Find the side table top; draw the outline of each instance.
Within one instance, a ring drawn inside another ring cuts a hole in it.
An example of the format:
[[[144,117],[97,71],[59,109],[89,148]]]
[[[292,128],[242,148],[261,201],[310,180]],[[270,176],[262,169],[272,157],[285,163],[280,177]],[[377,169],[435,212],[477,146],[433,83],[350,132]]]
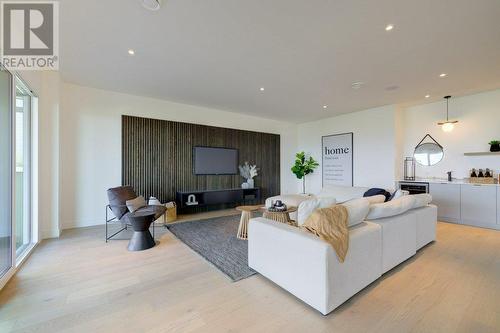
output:
[[[261,205],[255,205],[253,206],[249,205],[247,206],[239,206],[235,208],[236,210],[240,211],[244,211],[249,212],[256,211],[260,209],[261,209]]]

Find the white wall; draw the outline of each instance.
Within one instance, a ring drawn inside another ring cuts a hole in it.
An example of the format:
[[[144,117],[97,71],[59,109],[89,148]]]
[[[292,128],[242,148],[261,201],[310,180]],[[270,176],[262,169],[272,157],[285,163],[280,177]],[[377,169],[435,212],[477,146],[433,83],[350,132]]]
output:
[[[105,206],[107,202],[106,189],[121,184],[121,115],[130,115],[208,125],[281,134],[281,186],[282,193],[295,192],[295,182],[289,169],[292,163],[296,145],[296,125],[278,121],[270,120],[212,109],[101,90],[66,83],[62,84],[62,108],[60,120],[60,164],[61,180],[60,205],[62,229],[100,224],[104,222]]]
[[[450,114],[450,119],[459,120],[452,132],[448,133],[443,132],[437,123],[445,119],[446,106],[445,101],[411,107],[403,111],[404,135],[404,148],[403,155],[399,159],[402,166],[404,156],[412,156],[414,148],[427,133],[431,134],[444,148],[445,154],[444,159],[435,166],[425,167],[417,166],[417,177],[434,177],[447,178],[446,171],[454,171],[454,177],[461,178],[468,178],[468,171],[472,168],[488,168],[500,171],[500,156],[474,157],[463,156],[465,152],[474,152],[489,151],[488,142],[494,139],[500,140],[500,90],[496,90],[452,99],[449,106]]]
[[[353,149],[354,167],[354,186],[393,188],[395,176],[395,159],[397,150],[395,125],[396,121],[396,108],[392,106],[381,107],[343,115],[298,125],[298,149],[312,155],[321,164],[321,136],[350,132],[354,132],[354,145]],[[314,173],[307,176],[307,193],[317,193],[322,187],[321,165]]]

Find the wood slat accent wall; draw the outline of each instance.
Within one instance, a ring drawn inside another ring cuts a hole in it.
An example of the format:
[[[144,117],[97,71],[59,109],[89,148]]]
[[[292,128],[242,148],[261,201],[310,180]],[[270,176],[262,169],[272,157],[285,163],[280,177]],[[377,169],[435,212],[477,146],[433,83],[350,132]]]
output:
[[[261,188],[262,199],[279,194],[280,190],[280,135],[240,130],[193,124],[128,116],[122,116],[122,185],[132,185],[139,195],[144,195],[146,199],[150,196],[156,196],[162,203],[175,200],[176,191],[182,191],[239,188],[244,180],[240,175],[193,175],[192,150],[193,146],[225,147],[239,149],[239,165],[247,161],[258,166],[260,170],[259,174],[255,179],[255,186]]]

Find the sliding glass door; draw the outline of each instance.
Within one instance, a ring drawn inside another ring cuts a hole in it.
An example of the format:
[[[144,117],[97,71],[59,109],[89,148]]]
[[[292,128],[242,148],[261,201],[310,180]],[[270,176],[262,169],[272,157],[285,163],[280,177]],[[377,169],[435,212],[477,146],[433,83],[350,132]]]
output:
[[[32,173],[31,166],[32,126],[31,122],[34,96],[22,80],[14,76],[0,65],[0,289],[12,274],[17,266],[25,256],[33,247],[34,243],[32,217],[32,192],[31,187]]]
[[[12,254],[12,200],[11,196],[12,192],[12,121],[11,115],[12,85],[12,76],[0,66],[0,278],[6,274],[11,269],[13,257]]]
[[[19,258],[32,243],[31,202],[31,174],[30,169],[31,143],[31,107],[32,97],[31,92],[20,79],[16,77],[15,118],[15,214],[16,255]]]

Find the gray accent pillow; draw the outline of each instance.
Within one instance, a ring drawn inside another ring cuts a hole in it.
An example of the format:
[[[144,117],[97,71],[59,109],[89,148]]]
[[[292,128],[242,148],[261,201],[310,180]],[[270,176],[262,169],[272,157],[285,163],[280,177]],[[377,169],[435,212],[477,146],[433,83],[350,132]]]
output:
[[[143,207],[147,206],[147,204],[145,199],[143,196],[139,196],[134,199],[126,201],[126,205],[128,209],[131,213],[133,213]]]

